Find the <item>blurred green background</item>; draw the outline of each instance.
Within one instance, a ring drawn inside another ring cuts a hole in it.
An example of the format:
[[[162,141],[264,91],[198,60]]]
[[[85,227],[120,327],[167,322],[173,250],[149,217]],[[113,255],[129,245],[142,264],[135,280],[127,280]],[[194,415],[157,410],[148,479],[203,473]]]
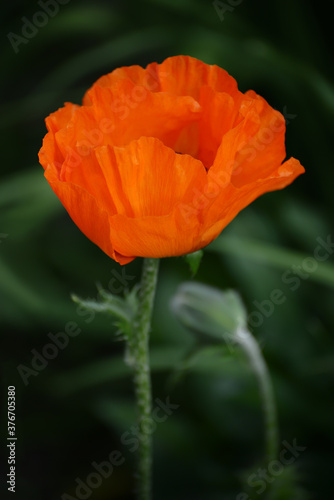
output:
[[[273,379],[278,408],[281,440],[307,447],[294,462],[295,491],[284,485],[286,472],[275,476],[275,484],[283,483],[273,499],[328,499],[333,489],[334,410],[333,406],[334,366],[334,259],[332,255],[301,277],[295,291],[282,276],[314,255],[318,239],[333,235],[333,171],[332,142],[334,101],[333,68],[330,47],[332,28],[326,5],[304,0],[214,2],[201,0],[85,1],[72,0],[57,4],[56,15],[38,16],[43,3],[16,1],[2,5],[1,151],[0,222],[0,287],[2,382],[1,397],[5,411],[7,385],[17,386],[17,499],[58,500],[66,493],[76,499],[76,477],[84,481],[93,470],[92,463],[105,461],[112,450],[120,450],[127,459],[89,496],[92,500],[133,500],[133,454],[119,439],[134,423],[132,384],[128,370],[122,360],[124,344],[113,341],[111,317],[89,315],[70,300],[70,293],[96,298],[96,282],[121,293],[140,279],[141,259],[126,266],[125,272],[81,234],[47,184],[37,157],[45,131],[44,118],[67,101],[80,103],[83,93],[97,78],[119,66],[159,61],[171,55],[186,54],[223,67],[237,79],[240,90],[254,89],[287,117],[287,156],[297,157],[307,172],[284,191],[267,194],[243,211],[205,253],[196,280],[222,288],[238,289],[249,311],[259,311],[257,304],[269,299],[272,289],[281,289],[287,299],[252,330],[261,345]],[[262,494],[246,490],[243,481],[257,469],[263,453],[263,424],[257,385],[243,357],[236,351],[216,347],[205,351],[190,363],[184,361],[195,348],[196,338],[179,325],[168,306],[180,283],[191,278],[189,270],[182,257],[162,261],[151,342],[154,396],[180,406],[155,432],[154,498],[161,500],[242,500],[266,497],[269,488]],[[63,332],[67,322],[75,322],[81,332],[42,369],[29,374],[26,386],[16,367],[32,367],[33,349],[40,353],[49,342],[48,333]],[[7,474],[6,417],[1,428],[2,471]],[[182,377],[175,378],[175,372],[183,368]],[[33,20],[44,26],[30,26]]]

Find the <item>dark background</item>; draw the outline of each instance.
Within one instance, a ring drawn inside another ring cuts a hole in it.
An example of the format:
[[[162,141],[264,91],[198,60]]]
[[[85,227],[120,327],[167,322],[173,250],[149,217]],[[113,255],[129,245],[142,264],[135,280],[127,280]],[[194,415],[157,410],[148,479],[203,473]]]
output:
[[[333,334],[334,265],[332,256],[303,278],[294,292],[282,279],[283,273],[314,254],[318,237],[325,239],[333,233],[333,161],[332,157],[334,94],[331,50],[332,18],[323,4],[303,0],[221,2],[227,7],[218,13],[211,1],[162,0],[91,2],[71,0],[39,28],[27,28],[30,35],[14,49],[7,34],[23,36],[22,29],[43,8],[36,2],[6,2],[1,6],[1,82],[0,291],[2,377],[1,482],[8,471],[6,442],[7,432],[6,416],[7,386],[16,385],[17,470],[16,499],[60,499],[66,493],[75,497],[76,477],[84,481],[93,470],[91,463],[105,461],[112,450],[120,450],[127,460],[89,496],[92,500],[133,499],[133,455],[120,440],[122,433],[132,428],[134,416],[131,377],[122,360],[124,343],[114,341],[115,328],[110,317],[93,317],[71,302],[70,293],[95,298],[97,281],[107,289],[111,281],[120,293],[140,279],[140,258],[125,267],[126,277],[120,278],[122,269],[81,234],[47,184],[37,158],[45,131],[44,118],[67,101],[80,103],[83,93],[97,78],[119,66],[159,61],[171,55],[186,54],[223,67],[237,79],[240,90],[254,89],[279,110],[290,115],[287,131],[287,156],[299,158],[307,172],[284,191],[267,194],[243,211],[220,236],[221,246],[207,249],[196,280],[222,288],[237,288],[250,312],[258,310],[253,301],[266,301],[275,287],[282,290],[287,299],[252,332],[259,340],[270,369],[277,398],[281,440],[307,447],[292,465],[274,478],[272,493],[257,494],[254,487],[248,492],[251,498],[312,499],[330,498],[333,493],[333,456],[334,434],[333,401],[334,349]],[[155,430],[154,498],[161,500],[241,500],[249,475],[256,471],[263,452],[263,423],[256,381],[240,353],[227,350],[223,358],[218,348],[198,358],[175,384],[175,373],[184,366],[183,360],[194,347],[196,339],[175,320],[168,304],[180,283],[191,278],[189,270],[182,257],[162,261],[151,342],[154,396],[178,404],[180,408]],[[75,322],[81,332],[43,368],[28,376],[26,386],[18,372],[19,364],[32,369],[33,348],[40,353],[49,341],[48,333],[63,332],[68,322]]]

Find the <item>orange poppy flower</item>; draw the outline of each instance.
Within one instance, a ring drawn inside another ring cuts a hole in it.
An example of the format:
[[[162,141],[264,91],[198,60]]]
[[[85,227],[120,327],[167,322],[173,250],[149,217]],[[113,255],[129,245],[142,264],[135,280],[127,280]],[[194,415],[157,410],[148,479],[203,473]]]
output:
[[[122,67],[100,78],[85,94],[82,107],[68,102],[45,120],[48,129],[39,156],[48,182],[82,232],[111,257],[121,264],[125,264],[137,257],[160,257],[177,256],[195,251],[209,244],[240,211],[263,193],[285,187],[304,171],[298,160],[291,158],[283,163],[285,156],[285,122],[283,116],[252,90],[242,94],[238,89],[236,81],[224,70],[187,56],[177,56],[166,59],[162,64],[152,63],[145,69],[139,66]]]

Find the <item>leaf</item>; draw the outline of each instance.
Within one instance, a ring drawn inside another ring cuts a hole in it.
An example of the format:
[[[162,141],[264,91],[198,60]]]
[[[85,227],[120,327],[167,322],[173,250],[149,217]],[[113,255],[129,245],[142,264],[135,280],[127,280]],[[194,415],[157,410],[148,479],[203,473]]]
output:
[[[83,299],[72,293],[71,298],[75,303],[81,305],[85,309],[91,310],[100,313],[106,313],[111,314],[121,319],[130,320],[130,312],[127,308],[125,301],[118,297],[114,297],[115,301],[104,302],[106,301],[100,301],[96,299]]]
[[[137,299],[138,287],[134,287],[130,292],[125,292],[124,298],[119,297],[108,292],[101,287],[101,285],[97,285],[98,291],[98,299],[83,299],[74,294],[71,295],[72,300],[85,309],[91,310],[100,313],[104,313],[112,315],[118,320],[113,324],[119,328],[115,335],[120,335],[119,339],[130,339],[132,335],[132,330],[133,320],[137,311],[138,303]]]

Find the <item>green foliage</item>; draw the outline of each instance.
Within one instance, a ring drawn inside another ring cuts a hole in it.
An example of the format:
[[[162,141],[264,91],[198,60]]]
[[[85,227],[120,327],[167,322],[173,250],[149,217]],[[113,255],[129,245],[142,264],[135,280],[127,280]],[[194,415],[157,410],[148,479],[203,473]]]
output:
[[[36,11],[41,11],[40,2],[3,3],[1,21],[3,26],[1,102],[0,271],[0,298],[2,370],[4,386],[17,385],[20,475],[17,498],[58,500],[66,492],[74,494],[76,477],[85,478],[92,471],[90,463],[103,461],[113,449],[124,450],[118,432],[128,426],[133,395],[129,368],[123,362],[123,343],[110,341],[117,331],[114,315],[98,314],[97,308],[120,305],[125,289],[108,303],[97,296],[94,283],[100,282],[107,291],[112,272],[121,270],[77,229],[46,182],[36,156],[46,131],[43,118],[67,101],[80,103],[85,90],[100,76],[122,65],[145,64],[176,54],[189,54],[225,68],[236,78],[242,92],[252,88],[287,116],[287,157],[296,156],[306,168],[306,174],[284,191],[267,194],[239,214],[205,253],[195,279],[216,288],[238,290],[250,315],[258,320],[252,330],[263,349],[276,393],[282,441],[295,439],[308,449],[273,482],[272,496],[291,473],[313,500],[329,498],[332,487],[334,432],[333,417],[333,254],[303,277],[294,272],[306,258],[313,258],[318,239],[333,235],[333,194],[332,141],[334,97],[332,57],[330,47],[332,28],[328,11],[311,1],[249,2],[221,2],[228,6],[222,21],[211,2],[200,0],[155,0],[89,3],[71,0],[53,17],[15,53],[7,36],[10,32],[22,35],[23,17],[31,21]],[[196,353],[197,339],[182,327],[167,306],[181,282],[189,279],[189,272],[181,259],[166,259],[162,262],[151,341],[154,397],[170,396],[181,408],[155,430],[155,499],[236,500],[238,494],[245,491],[241,471],[253,471],[262,451],[263,428],[257,386],[243,357],[234,356],[225,345],[205,346]],[[25,386],[16,370],[20,363],[31,367],[32,348],[40,352],[50,341],[48,333],[63,332],[68,321],[76,321],[81,332]],[[127,462],[91,494],[91,499],[132,499],[131,456]],[[81,297],[93,297],[91,311],[69,300],[73,290]],[[141,261],[126,265],[128,274],[135,277],[130,288],[139,280]],[[275,305],[272,292],[279,289],[285,300]],[[290,283],[281,278],[289,270]],[[182,372],[177,384],[173,376]],[[294,500],[305,497],[295,492]]]
[[[73,293],[71,297],[73,301],[81,306],[84,310],[93,311],[99,313],[107,313],[118,319],[114,323],[118,328],[117,334],[121,340],[126,339],[131,340],[133,329],[133,323],[138,307],[137,294],[139,288],[135,287],[130,291],[126,291],[124,298],[108,292],[98,285],[98,299],[81,299]]]

